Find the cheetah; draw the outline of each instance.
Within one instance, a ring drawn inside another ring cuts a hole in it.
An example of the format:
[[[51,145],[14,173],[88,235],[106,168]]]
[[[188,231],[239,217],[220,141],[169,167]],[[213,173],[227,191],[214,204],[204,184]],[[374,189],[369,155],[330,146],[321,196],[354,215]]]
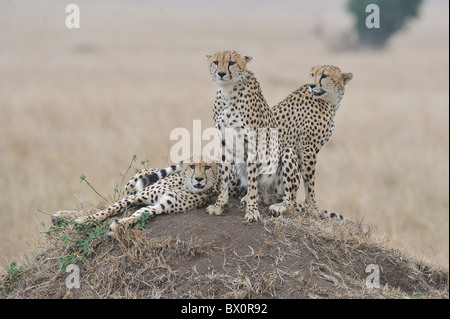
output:
[[[313,67],[311,71],[312,83],[304,85],[289,95],[282,101],[272,108],[275,117],[282,129],[285,142],[287,146],[295,149],[298,156],[299,170],[304,183],[305,193],[305,206],[317,212],[317,207],[314,190],[315,182],[315,170],[317,160],[317,156],[322,146],[328,142],[332,135],[335,127],[334,120],[335,115],[341,103],[344,94],[345,86],[353,77],[353,73],[342,73],[338,67],[330,65],[322,65]]]
[[[264,195],[266,189],[278,195],[276,201],[281,197],[281,202],[274,203],[269,208],[269,213],[274,216],[278,216],[288,209],[295,207],[296,193],[298,188],[299,180],[297,157],[293,148],[285,148],[278,124],[262,93],[260,85],[253,73],[245,68],[252,58],[248,56],[243,56],[232,50],[223,50],[207,57],[211,79],[218,86],[213,111],[213,117],[221,144],[220,168],[219,173],[221,182],[217,199],[213,205],[208,206],[206,210],[208,214],[215,215],[222,214],[227,205],[229,197],[229,187],[231,167],[235,165],[237,174],[247,189],[247,193],[242,200],[246,205],[245,220],[251,222],[256,221],[261,218],[258,207],[258,201],[263,200],[266,204],[271,204],[271,199]]]
[[[73,219],[77,223],[81,223],[93,221],[102,221],[113,215],[117,215],[134,206],[143,206],[130,216],[122,219],[115,219],[110,225],[107,236],[114,237],[119,227],[132,225],[139,221],[143,213],[147,213],[152,217],[159,214],[168,213],[183,213],[204,206],[209,198],[218,191],[218,166],[214,161],[204,160],[191,161],[174,165],[159,171],[153,168],[140,171],[125,185],[124,192],[127,196],[105,209],[85,217],[81,216],[83,212],[59,211],[52,215],[52,222],[56,224],[57,218]],[[231,192],[236,197],[243,195],[245,191],[233,172],[231,177],[233,181]]]

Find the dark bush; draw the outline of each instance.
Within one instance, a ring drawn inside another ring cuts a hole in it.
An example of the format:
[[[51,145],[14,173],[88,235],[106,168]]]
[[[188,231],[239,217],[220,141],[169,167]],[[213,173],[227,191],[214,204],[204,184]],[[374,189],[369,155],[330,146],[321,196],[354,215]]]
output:
[[[349,0],[347,8],[356,18],[355,27],[358,37],[359,43],[362,45],[366,45],[377,48],[381,48],[385,46],[391,36],[406,26],[409,20],[418,16],[420,6],[423,0]],[[366,7],[371,4],[375,4],[379,7],[380,19],[380,28],[368,28],[366,25],[366,19],[372,12],[366,12]]]

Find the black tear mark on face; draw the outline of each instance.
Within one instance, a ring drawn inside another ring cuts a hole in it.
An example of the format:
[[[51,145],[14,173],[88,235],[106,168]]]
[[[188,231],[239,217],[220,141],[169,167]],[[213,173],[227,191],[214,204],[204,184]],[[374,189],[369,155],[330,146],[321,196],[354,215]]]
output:
[[[320,77],[319,83],[320,87],[322,87],[322,83],[321,83],[324,78],[325,80],[328,76],[328,75],[324,73],[321,75],[321,79]]]

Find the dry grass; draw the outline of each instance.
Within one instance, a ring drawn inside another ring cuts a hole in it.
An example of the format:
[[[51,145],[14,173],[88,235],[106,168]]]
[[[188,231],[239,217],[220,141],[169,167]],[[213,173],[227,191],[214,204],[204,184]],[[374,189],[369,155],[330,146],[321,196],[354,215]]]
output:
[[[157,167],[165,164],[171,145],[169,134],[174,127],[191,128],[193,119],[201,119],[203,127],[212,126],[211,107],[216,88],[209,79],[204,55],[223,48],[232,48],[254,57],[249,66],[259,79],[268,102],[273,105],[301,84],[308,81],[309,68],[316,64],[335,64],[355,74],[336,119],[336,128],[333,138],[320,154],[317,172],[317,196],[320,207],[336,211],[353,220],[363,220],[375,226],[375,233],[384,234],[413,252],[448,266],[449,238],[449,190],[448,3],[444,1],[428,1],[424,6],[421,19],[412,24],[407,31],[395,37],[387,51],[331,51],[323,39],[336,37],[352,23],[342,9],[344,1],[321,2],[312,6],[310,2],[277,4],[266,3],[257,7],[234,2],[223,4],[200,1],[195,5],[182,2],[176,4],[110,1],[80,1],[82,25],[80,30],[66,30],[64,7],[52,1],[14,2],[0,3],[0,226],[0,264],[7,265],[30,247],[37,233],[49,227],[49,218],[36,210],[51,212],[63,209],[95,208],[99,199],[86,185],[79,183],[79,176],[84,173],[101,194],[111,196],[133,153]],[[226,26],[217,16],[231,18],[231,26]]]

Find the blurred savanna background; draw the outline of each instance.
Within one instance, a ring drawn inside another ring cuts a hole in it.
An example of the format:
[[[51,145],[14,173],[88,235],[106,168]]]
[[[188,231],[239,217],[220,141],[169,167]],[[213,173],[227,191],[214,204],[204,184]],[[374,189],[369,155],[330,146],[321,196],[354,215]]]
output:
[[[169,138],[173,128],[182,127],[192,131],[193,120],[201,120],[202,129],[213,126],[212,109],[216,87],[210,80],[205,56],[221,49],[233,49],[254,58],[248,66],[258,78],[269,105],[274,105],[299,86],[309,81],[310,67],[319,64],[333,64],[354,75],[336,117],[336,128],[332,139],[321,151],[318,161],[316,188],[319,207],[338,212],[353,220],[362,220],[374,226],[377,234],[384,234],[398,245],[439,264],[449,266],[449,4],[447,0],[393,1],[397,3],[414,2],[417,10],[385,39],[369,41],[369,30],[357,31],[357,15],[365,17],[370,15],[350,0],[281,1],[192,1],[98,0],[50,1],[0,0],[0,266],[5,266],[30,249],[36,236],[50,225],[49,214],[62,209],[77,210],[96,207],[102,200],[87,183],[79,181],[81,175],[102,195],[112,200],[134,155],[138,156],[125,178],[144,163],[153,167],[162,167],[170,162],[169,153],[175,142]],[[79,4],[80,11],[80,29],[67,29],[65,7],[71,3]],[[395,11],[380,6],[381,30],[388,24],[382,19]]]

